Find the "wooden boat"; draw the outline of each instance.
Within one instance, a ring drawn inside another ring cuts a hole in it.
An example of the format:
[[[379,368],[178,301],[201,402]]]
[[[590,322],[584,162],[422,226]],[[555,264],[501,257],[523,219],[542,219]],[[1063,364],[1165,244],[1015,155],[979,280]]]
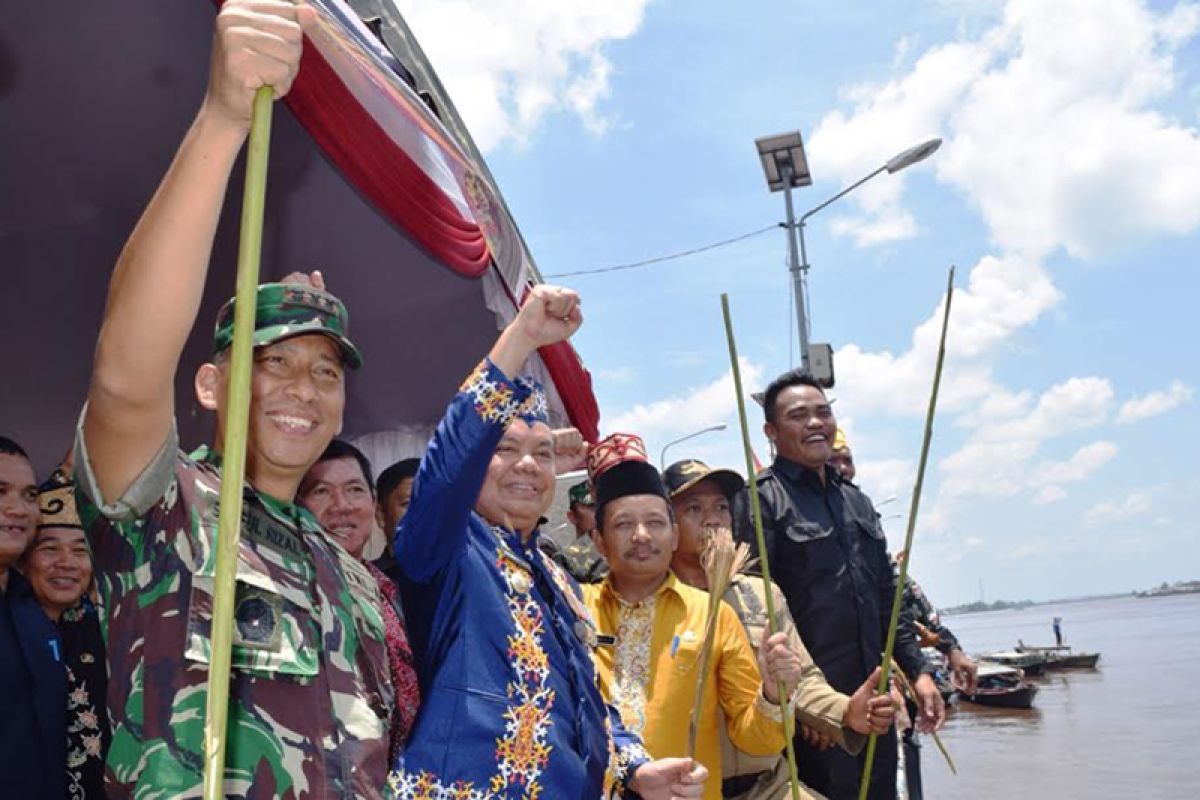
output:
[[[977,660],[983,663],[989,663],[1022,670],[1027,675],[1041,675],[1055,657],[1042,653],[1026,652],[1019,649],[1011,651],[999,651],[980,655]]]
[[[1035,656],[1040,655],[1046,656],[1047,660],[1045,667],[1049,669],[1077,669],[1096,668],[1101,654],[1084,652],[1072,653],[1072,646],[1030,646],[1019,643],[1016,649],[1016,653]]]
[[[1037,686],[1025,680],[1021,669],[986,663],[979,665],[977,691],[973,694],[969,694],[954,675],[951,679],[961,698],[975,704],[1001,708],[1030,709],[1038,690]]]

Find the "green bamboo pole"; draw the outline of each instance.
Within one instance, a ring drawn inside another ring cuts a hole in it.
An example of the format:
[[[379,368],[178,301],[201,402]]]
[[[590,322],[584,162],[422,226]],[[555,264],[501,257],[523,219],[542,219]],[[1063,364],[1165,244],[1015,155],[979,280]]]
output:
[[[237,557],[242,513],[251,384],[252,349],[260,260],[273,95],[272,87],[263,86],[255,94],[246,165],[237,270],[234,319],[222,455],[223,462],[216,553],[208,690],[205,725],[204,800],[222,800],[230,684],[232,634]]]
[[[887,692],[903,593],[912,556],[912,547],[920,499],[930,446],[937,399],[945,356],[945,347],[953,293],[955,268],[951,266],[948,277],[943,320],[933,382],[925,423],[923,439],[916,480],[913,490],[907,526],[904,553],[894,595],[884,653],[882,658],[880,682],[878,688],[879,693]],[[877,740],[876,733],[871,733],[867,743],[866,760],[859,793],[859,800],[867,800]]]
[[[773,635],[778,631],[768,556],[764,537],[759,497],[756,490],[754,462],[735,340],[727,293],[720,296],[735,387],[749,483],[749,496],[752,510],[760,568],[763,584],[769,634]],[[792,800],[799,800],[800,794],[793,739],[794,733],[794,720],[789,697],[785,693],[783,683],[779,682],[777,687],[785,734],[790,787]]]

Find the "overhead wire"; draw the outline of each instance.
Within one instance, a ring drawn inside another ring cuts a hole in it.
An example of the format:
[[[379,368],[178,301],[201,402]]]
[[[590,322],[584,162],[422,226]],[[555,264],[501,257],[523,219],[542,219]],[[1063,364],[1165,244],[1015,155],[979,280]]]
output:
[[[776,229],[780,226],[774,224],[744,234],[698,247],[665,255],[634,262],[604,267],[543,275],[545,279],[600,274],[633,269],[675,260],[737,243]]]

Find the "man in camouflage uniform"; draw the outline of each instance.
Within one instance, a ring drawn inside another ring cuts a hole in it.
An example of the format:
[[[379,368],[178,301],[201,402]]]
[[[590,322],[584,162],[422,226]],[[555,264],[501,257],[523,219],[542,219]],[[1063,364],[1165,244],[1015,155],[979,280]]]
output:
[[[946,657],[949,670],[958,676],[960,682],[971,694],[976,688],[978,667],[975,663],[963,650],[953,632],[941,623],[939,614],[920,586],[910,574],[906,581],[902,598],[904,616],[913,620],[919,644],[923,647],[933,647]],[[923,785],[920,766],[921,746],[918,732],[910,726],[903,734],[901,745],[904,750],[904,768],[909,800],[920,800],[923,796]],[[906,553],[899,551],[895,557],[897,573]],[[909,700],[909,714],[913,715],[916,711]]]
[[[565,548],[558,547],[548,536],[542,540],[543,549],[559,565],[581,584],[596,583],[602,580],[609,570],[607,563],[596,548],[592,535],[595,528],[595,504],[589,482],[585,480],[570,487],[568,494],[570,503],[567,518],[575,528],[577,539]]]
[[[791,648],[800,656],[803,671],[793,697],[797,721],[807,741],[825,747],[840,746],[853,755],[860,752],[870,731],[884,733],[891,725],[894,713],[890,698],[874,695],[879,676],[877,671],[850,697],[833,689],[804,647],[779,588],[772,585],[777,630],[786,634]],[[704,544],[714,530],[732,528],[732,497],[745,486],[742,477],[729,469],[712,469],[699,460],[683,460],[670,465],[662,476],[670,494],[679,534],[679,545],[672,559],[672,569],[681,581],[702,589],[707,588],[707,579],[700,560]],[[723,797],[741,800],[774,800],[790,797],[788,765],[782,754],[765,757],[752,756],[735,748],[726,736],[722,736]],[[744,627],[751,643],[757,649],[767,626],[766,602],[761,577],[737,574],[722,599],[732,607]],[[817,800],[823,796],[801,785],[801,797]]]
[[[174,421],[174,374],[200,302],[214,233],[230,171],[248,130],[253,93],[264,82],[285,94],[299,65],[302,25],[312,23],[312,9],[283,2],[227,2],[220,11],[209,86],[204,102],[173,163],[116,264],[87,400],[77,433],[75,458],[81,518],[89,528],[107,629],[110,678],[108,700],[114,733],[105,776],[112,796],[197,798],[201,790],[221,459],[219,451],[204,447],[189,456],[180,451]],[[314,516],[292,503],[301,479],[342,425],[345,370],[361,365],[359,352],[346,336],[347,311],[315,272],[261,287],[257,294],[244,512],[238,554],[230,707],[223,796],[253,798],[377,798],[386,775],[387,721],[391,707],[378,589],[366,568],[322,532]],[[200,404],[216,414],[215,442],[223,441],[233,309],[228,304],[218,316],[213,361],[200,367],[194,383]]]

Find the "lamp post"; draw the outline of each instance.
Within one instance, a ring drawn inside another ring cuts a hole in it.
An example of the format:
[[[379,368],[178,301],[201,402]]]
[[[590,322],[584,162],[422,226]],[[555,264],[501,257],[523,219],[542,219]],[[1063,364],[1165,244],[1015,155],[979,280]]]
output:
[[[660,456],[660,469],[665,469],[666,465],[666,454],[668,449],[675,445],[706,433],[725,430],[727,426],[725,423],[720,423],[691,433],[670,442],[663,447]]]
[[[770,191],[784,191],[787,220],[783,226],[788,230],[789,264],[795,298],[802,373],[811,374],[809,352],[807,316],[803,285],[803,279],[809,268],[804,238],[804,226],[810,217],[883,172],[893,174],[923,160],[934,153],[941,146],[941,139],[933,138],[912,147],[896,155],[868,175],[843,189],[826,201],[804,213],[797,222],[794,217],[792,188],[811,185],[812,180],[799,131],[756,139],[756,146]]]

